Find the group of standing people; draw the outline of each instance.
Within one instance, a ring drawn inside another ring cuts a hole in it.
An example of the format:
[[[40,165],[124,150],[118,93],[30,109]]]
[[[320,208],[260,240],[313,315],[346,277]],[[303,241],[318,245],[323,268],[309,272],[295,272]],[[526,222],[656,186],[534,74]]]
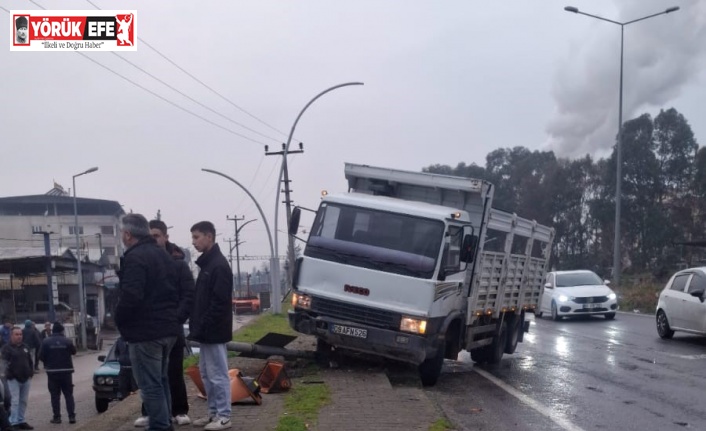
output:
[[[192,421],[194,426],[204,426],[208,431],[232,428],[231,417],[230,380],[228,374],[226,343],[232,340],[232,315],[231,310],[232,272],[215,239],[216,235],[214,224],[207,221],[197,223],[191,227],[192,244],[201,255],[195,263],[201,268],[195,281],[180,249],[168,241],[167,226],[162,220],[147,221],[141,214],[128,214],[122,218],[122,241],[126,249],[121,259],[120,272],[119,298],[115,313],[115,320],[122,339],[127,344],[130,366],[143,401],[143,416],[136,421],[135,426],[147,426],[149,430],[174,430],[174,423],[179,425],[192,423],[188,415],[188,403],[182,367],[185,342],[183,324],[189,322],[189,339],[200,343],[199,367],[206,391],[209,416]]]
[[[43,331],[38,331],[32,321],[26,320],[24,329],[14,326],[8,320],[0,331],[0,355],[4,369],[3,385],[7,384],[7,391],[2,391],[3,402],[0,406],[0,430],[31,430],[35,428],[26,422],[25,415],[32,378],[39,369],[39,361],[44,362],[53,413],[52,423],[61,423],[60,397],[63,392],[70,424],[76,423],[72,378],[73,366],[72,356],[76,354],[76,348],[71,340],[64,336],[64,326],[58,321],[52,325],[47,322]],[[9,397],[9,415],[7,411]]]

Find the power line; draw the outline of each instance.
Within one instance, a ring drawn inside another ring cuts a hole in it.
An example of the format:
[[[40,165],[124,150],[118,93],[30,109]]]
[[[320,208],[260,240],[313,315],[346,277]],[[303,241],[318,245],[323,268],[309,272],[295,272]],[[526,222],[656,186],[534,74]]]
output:
[[[225,131],[247,140],[265,146],[263,142],[256,140],[220,125],[196,113],[173,102],[153,91],[141,85],[93,59],[79,51],[74,51],[99,66],[120,77],[139,88],[149,93],[163,101],[168,103],[175,107]],[[186,97],[190,97],[182,93],[155,77],[151,75],[149,75]],[[41,9],[45,10],[47,9],[33,0],[28,0]],[[145,73],[148,73],[137,66],[133,64],[133,66],[141,70]],[[2,9],[9,13],[11,12],[3,7]],[[130,62],[119,56],[117,56],[125,61]]]
[[[140,37],[138,35],[137,39],[151,49],[168,62],[188,76],[225,101],[234,107],[272,130],[277,132],[287,137],[287,134],[270,125],[238,105],[202,81],[179,65],[157,49]],[[96,9],[102,10],[90,0],[85,0]],[[274,138],[270,138],[275,140]]]

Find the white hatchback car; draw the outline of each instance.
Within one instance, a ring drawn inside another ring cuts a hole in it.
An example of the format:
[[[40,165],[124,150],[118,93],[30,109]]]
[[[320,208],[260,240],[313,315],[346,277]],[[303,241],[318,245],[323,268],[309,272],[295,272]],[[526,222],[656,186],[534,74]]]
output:
[[[607,319],[613,319],[618,309],[617,296],[607,285],[610,281],[602,279],[592,271],[584,270],[574,270],[572,271],[557,271],[548,273],[539,305],[535,312],[536,317],[541,317],[545,311],[551,314],[553,320],[559,320],[566,316],[593,315],[603,315]]]
[[[656,312],[656,319],[657,331],[660,337],[666,339],[671,338],[675,331],[682,331],[706,336],[706,308],[704,291],[706,293],[706,267],[698,267],[680,271],[672,276],[659,296]]]

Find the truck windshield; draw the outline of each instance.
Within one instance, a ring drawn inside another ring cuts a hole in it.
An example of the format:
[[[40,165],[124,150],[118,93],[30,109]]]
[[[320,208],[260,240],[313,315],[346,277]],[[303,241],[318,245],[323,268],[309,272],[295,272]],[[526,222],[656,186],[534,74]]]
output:
[[[432,278],[440,251],[445,226],[442,221],[327,202],[322,204],[315,219],[305,252],[306,256],[389,272],[423,278]]]

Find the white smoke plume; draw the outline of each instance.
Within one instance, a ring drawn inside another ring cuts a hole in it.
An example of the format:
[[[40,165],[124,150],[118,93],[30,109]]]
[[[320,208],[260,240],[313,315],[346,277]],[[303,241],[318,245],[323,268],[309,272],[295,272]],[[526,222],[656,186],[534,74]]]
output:
[[[674,1],[668,5],[664,0],[631,0],[618,2],[618,16],[604,16],[609,19],[624,22],[662,11],[673,5],[681,7],[679,11],[655,17],[625,26],[623,96],[623,122],[654,108],[670,108],[669,103],[680,95],[686,85],[696,80],[705,63],[706,51],[706,2],[697,0]],[[556,107],[547,127],[549,138],[548,146],[560,157],[580,157],[586,154],[606,154],[614,144],[618,128],[620,41],[620,26],[577,14],[570,18],[591,20],[595,22],[588,39],[573,43],[571,52],[565,63],[557,70],[553,91]],[[600,12],[587,9],[584,12],[601,16]]]

